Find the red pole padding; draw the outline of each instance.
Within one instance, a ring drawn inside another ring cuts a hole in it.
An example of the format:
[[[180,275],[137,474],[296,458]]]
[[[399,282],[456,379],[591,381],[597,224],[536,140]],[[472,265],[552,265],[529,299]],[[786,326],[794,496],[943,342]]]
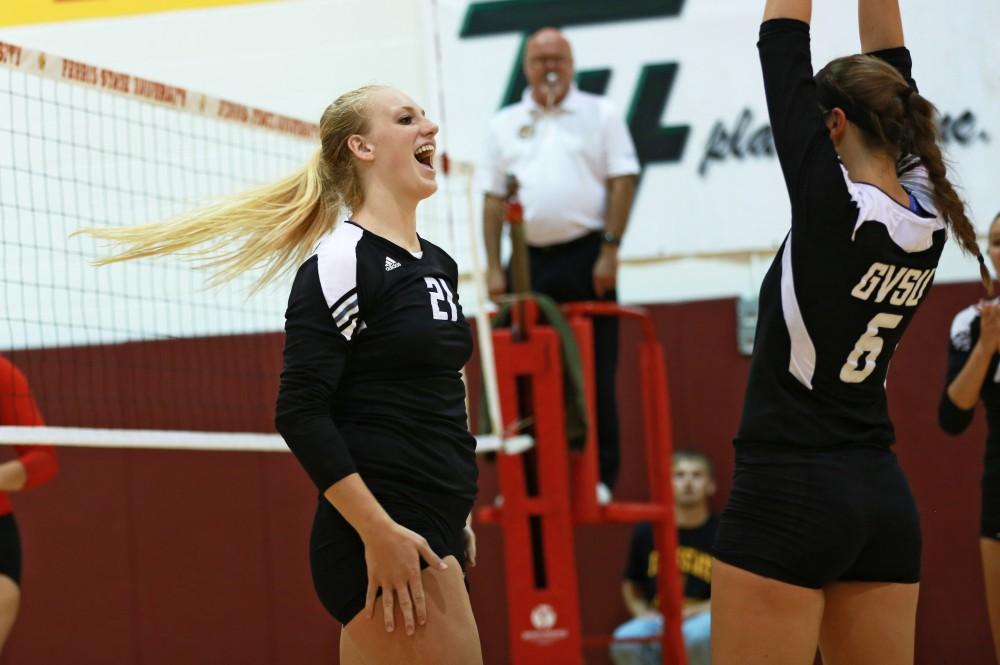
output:
[[[481,510],[476,514],[485,521],[499,521],[503,531],[511,665],[579,665],[583,662],[579,595],[569,488],[569,455],[566,444],[562,399],[562,368],[557,334],[548,327],[533,327],[524,340],[515,342],[510,330],[494,331],[494,345],[504,431],[514,432],[521,415],[517,413],[517,377],[528,377],[532,384],[535,447],[539,489],[537,498],[527,496],[523,463],[520,456],[500,454],[498,458],[499,485],[503,500],[502,507]],[[541,520],[542,547],[546,585],[542,589],[535,586],[534,565],[529,520],[534,515]]]
[[[589,638],[581,634],[578,584],[572,524],[581,523],[652,521],[655,547],[661,552],[658,576],[660,608],[665,620],[661,641],[664,665],[687,665],[681,630],[682,592],[675,557],[661,554],[678,550],[671,477],[672,431],[665,360],[648,314],[643,309],[602,302],[564,305],[581,352],[590,429],[584,450],[570,458],[565,433],[561,359],[557,335],[551,328],[535,325],[533,317],[523,323],[531,333],[516,341],[509,330],[494,331],[494,347],[504,431],[515,432],[519,420],[517,386],[519,376],[530,378],[539,489],[537,497],[528,497],[521,456],[499,454],[498,469],[503,506],[482,508],[476,513],[481,521],[498,523],[503,527],[511,665],[581,665],[584,645],[610,642],[609,637]],[[604,506],[596,505],[595,489],[598,476],[592,316],[616,316],[639,321],[643,335],[639,353],[645,456],[651,497],[647,503],[614,503]],[[541,519],[546,587],[536,588],[529,519],[535,515]]]
[[[563,310],[571,320],[582,356],[589,414],[595,413],[593,401],[595,392],[593,371],[586,370],[593,365],[592,325],[590,319],[596,316],[614,316],[639,322],[642,335],[639,357],[640,394],[642,398],[643,441],[651,499],[646,503],[614,503],[597,509],[592,489],[597,482],[597,437],[590,435],[581,457],[573,460],[575,494],[574,514],[578,522],[631,522],[647,520],[653,524],[655,547],[659,553],[658,595],[665,625],[661,641],[664,665],[687,665],[681,628],[683,598],[676,556],[666,556],[661,553],[678,551],[672,487],[672,423],[669,405],[669,389],[665,359],[648,312],[644,308],[623,306],[613,302],[581,302],[564,305]],[[592,414],[590,423],[591,435],[596,429],[596,418]]]

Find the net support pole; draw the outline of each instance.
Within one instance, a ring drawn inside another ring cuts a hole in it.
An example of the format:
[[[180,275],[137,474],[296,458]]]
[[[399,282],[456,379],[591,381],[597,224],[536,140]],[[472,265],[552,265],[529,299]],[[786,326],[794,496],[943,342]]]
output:
[[[518,457],[507,455],[497,459],[503,506],[482,508],[476,513],[482,521],[497,523],[502,527],[507,597],[510,662],[514,665],[579,665],[583,662],[578,580],[573,533],[573,520],[570,503],[569,452],[566,446],[559,339],[551,328],[536,326],[526,340],[517,340],[510,329],[496,330],[494,336],[501,403],[505,425],[512,427],[519,421],[518,379],[530,380],[538,470],[537,495],[530,494],[523,462]],[[535,542],[532,523],[538,523],[540,540]],[[543,575],[538,575],[535,566],[544,566]]]

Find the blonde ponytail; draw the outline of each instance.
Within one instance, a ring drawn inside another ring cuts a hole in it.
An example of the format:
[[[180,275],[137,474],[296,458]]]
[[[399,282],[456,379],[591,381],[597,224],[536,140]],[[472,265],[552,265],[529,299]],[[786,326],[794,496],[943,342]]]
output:
[[[178,254],[199,262],[199,267],[213,271],[210,285],[224,284],[249,270],[259,269],[263,272],[254,283],[253,290],[262,288],[284,272],[303,262],[322,236],[332,230],[343,208],[356,209],[363,203],[363,191],[346,140],[351,135],[364,133],[369,129],[364,99],[379,86],[368,86],[344,94],[326,109],[320,123],[321,146],[305,166],[279,181],[226,197],[215,203],[162,222],[129,227],[90,227],[75,232],[126,246],[122,252],[97,260],[96,265],[169,254]]]

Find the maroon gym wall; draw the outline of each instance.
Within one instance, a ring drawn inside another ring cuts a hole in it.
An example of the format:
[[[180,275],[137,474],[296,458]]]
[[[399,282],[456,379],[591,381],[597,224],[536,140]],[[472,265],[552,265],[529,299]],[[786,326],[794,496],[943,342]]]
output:
[[[337,625],[325,615],[311,590],[306,549],[315,495],[290,454],[88,450],[59,449],[61,473],[53,483],[14,499],[25,552],[22,613],[0,664],[43,665],[72,662],[84,665],[276,665],[336,663]],[[979,297],[979,287],[973,284],[937,286],[912,325],[894,360],[888,388],[899,441],[897,451],[921,508],[925,538],[922,594],[918,622],[917,662],[921,665],[993,663],[977,546],[980,477],[984,431],[981,417],[962,438],[948,439],[936,427],[936,411],[944,370],[946,337],[952,314]],[[49,424],[269,431],[280,358],[280,335],[255,335],[14,353],[10,355],[39,390],[38,399]],[[721,509],[732,469],[731,439],[739,418],[748,360],[737,354],[733,300],[650,306],[668,360],[676,446],[704,448],[716,461]],[[619,581],[629,533],[625,526],[579,528],[578,550],[585,631],[606,634],[626,616],[619,598]],[[500,535],[494,527],[481,526],[479,566],[469,574],[488,665],[506,664],[503,571],[497,556]],[[625,501],[643,497],[641,457],[627,446],[639,438],[634,359],[636,331],[626,328],[622,338],[620,396],[625,454],[617,496]],[[102,393],[83,393],[62,379],[82,370]],[[491,501],[497,490],[492,467],[482,464],[481,501]],[[236,352],[248,369],[232,373],[219,359]],[[222,394],[230,400],[225,408],[205,409],[207,397]],[[194,372],[198,383],[176,392],[177,377]],[[601,649],[588,654],[589,665],[609,663]],[[181,408],[163,408],[165,399],[182,402]],[[172,419],[171,413],[184,413],[183,423]]]

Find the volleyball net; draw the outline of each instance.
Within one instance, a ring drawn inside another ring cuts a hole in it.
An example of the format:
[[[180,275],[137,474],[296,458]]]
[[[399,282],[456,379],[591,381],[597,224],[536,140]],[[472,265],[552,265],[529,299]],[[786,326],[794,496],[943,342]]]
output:
[[[249,273],[220,288],[208,287],[210,273],[179,257],[134,261],[96,268],[91,263],[111,250],[90,238],[70,235],[82,227],[129,226],[163,220],[228,194],[280,178],[302,165],[319,145],[316,124],[124,73],[0,42],[0,290],[3,298],[0,349],[27,377],[48,425],[40,428],[0,425],[0,443],[51,443],[66,445],[252,450],[286,450],[273,430],[273,406],[280,368],[284,308],[292,275],[286,275],[258,293],[250,289],[258,274]],[[437,194],[418,209],[420,233],[446,249],[463,268],[460,287],[467,315],[483,308],[486,292],[473,286],[478,279],[471,165],[456,163]],[[494,436],[479,442],[484,450],[499,444]]]

